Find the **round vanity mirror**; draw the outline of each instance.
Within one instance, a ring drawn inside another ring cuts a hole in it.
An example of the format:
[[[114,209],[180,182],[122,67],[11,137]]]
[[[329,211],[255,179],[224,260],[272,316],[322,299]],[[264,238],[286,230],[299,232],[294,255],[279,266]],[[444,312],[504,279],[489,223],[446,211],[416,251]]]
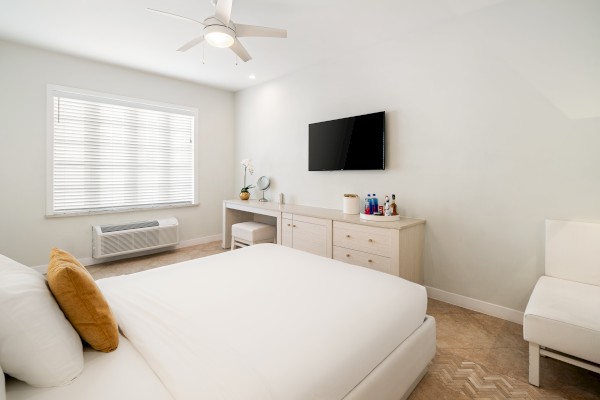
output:
[[[262,198],[258,200],[262,202],[269,201],[265,198],[264,194],[266,190],[270,187],[270,180],[267,176],[263,176],[258,179],[258,180],[256,184],[257,188],[263,191]]]

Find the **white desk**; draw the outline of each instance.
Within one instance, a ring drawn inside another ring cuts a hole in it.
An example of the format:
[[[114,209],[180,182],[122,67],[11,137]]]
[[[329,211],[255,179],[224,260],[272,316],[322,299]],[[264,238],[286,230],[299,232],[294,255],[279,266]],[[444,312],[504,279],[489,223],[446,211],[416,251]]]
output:
[[[342,261],[375,269],[394,274],[419,283],[423,283],[422,257],[425,220],[401,217],[400,221],[382,222],[362,220],[358,215],[345,214],[340,210],[270,202],[261,202],[257,200],[224,200],[223,205],[223,231],[222,248],[230,248],[232,224],[254,220],[274,224],[277,229],[277,243],[335,258]],[[311,232],[300,234],[306,226],[316,229]],[[292,234],[294,239],[308,240],[302,242],[291,240]],[[292,233],[291,228],[298,227],[298,231]],[[313,249],[322,248],[323,252]]]
[[[277,229],[277,243],[281,245],[281,211],[278,203],[264,202],[260,202],[257,200],[225,200],[223,203],[223,223],[222,248],[226,249],[230,248],[231,238],[231,226],[236,223],[257,220],[269,223],[268,219],[258,218],[255,216],[262,216],[271,217],[272,221]]]

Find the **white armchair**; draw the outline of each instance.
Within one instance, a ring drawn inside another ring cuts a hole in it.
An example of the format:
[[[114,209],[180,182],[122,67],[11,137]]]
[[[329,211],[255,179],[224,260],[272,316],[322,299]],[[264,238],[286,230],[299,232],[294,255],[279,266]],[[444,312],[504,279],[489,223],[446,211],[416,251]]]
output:
[[[545,276],[540,277],[533,291],[525,311],[523,327],[524,339],[529,342],[529,383],[539,387],[539,355],[550,357],[600,373],[600,224],[564,221],[546,220]]]

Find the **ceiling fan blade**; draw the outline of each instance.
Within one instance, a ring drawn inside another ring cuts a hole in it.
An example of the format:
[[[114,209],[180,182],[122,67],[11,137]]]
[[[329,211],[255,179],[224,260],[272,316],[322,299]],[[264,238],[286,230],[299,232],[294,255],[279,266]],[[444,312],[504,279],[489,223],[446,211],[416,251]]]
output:
[[[239,40],[235,39],[234,43],[230,48],[237,56],[245,62],[246,62],[252,59],[252,58],[247,51],[239,41]]]
[[[230,21],[231,16],[232,4],[232,0],[217,0],[215,18],[222,22],[226,26],[228,26]]]
[[[287,30],[283,29],[257,26],[241,24],[235,24],[236,32],[236,37],[266,37],[287,38]]]
[[[182,46],[178,49],[176,50],[179,51],[184,52],[197,45],[204,41],[204,36],[202,35],[190,41]]]
[[[179,15],[164,11],[154,9],[150,8],[147,8],[147,10],[156,13],[185,21],[190,22],[197,23],[203,25],[205,25],[201,22],[190,18],[184,17]]]

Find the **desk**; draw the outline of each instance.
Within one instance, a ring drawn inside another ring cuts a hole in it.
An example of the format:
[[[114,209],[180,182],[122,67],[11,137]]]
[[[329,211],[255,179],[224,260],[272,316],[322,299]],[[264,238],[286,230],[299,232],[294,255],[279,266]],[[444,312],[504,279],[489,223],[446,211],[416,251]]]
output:
[[[282,204],[271,202],[261,202],[257,200],[224,200],[223,205],[223,233],[222,246],[225,250],[230,247],[231,237],[231,225],[239,222],[256,221],[274,224],[277,229],[277,243],[337,259],[349,263],[387,272],[419,283],[423,283],[422,257],[425,220],[401,217],[400,221],[382,222],[363,220],[357,215],[345,214],[340,210],[289,204]],[[314,229],[308,233],[303,229],[307,226]]]
[[[280,205],[278,203],[266,202],[261,202],[257,200],[225,200],[223,203],[223,220],[222,243],[222,248],[226,249],[230,248],[231,238],[231,226],[236,223],[258,220],[261,222],[272,223],[273,220],[277,229],[277,243],[281,245],[281,224],[282,214]],[[255,217],[260,216],[271,217],[272,222],[265,218]]]

